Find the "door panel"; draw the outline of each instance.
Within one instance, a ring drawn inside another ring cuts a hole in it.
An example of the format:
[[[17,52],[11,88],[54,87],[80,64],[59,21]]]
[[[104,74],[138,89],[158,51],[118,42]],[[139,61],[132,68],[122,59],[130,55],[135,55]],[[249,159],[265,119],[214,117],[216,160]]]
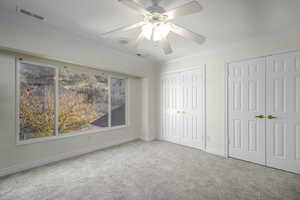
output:
[[[294,91],[296,95],[296,101],[295,99],[296,103],[295,105],[296,107],[296,111],[299,112],[300,112],[300,78],[298,77],[296,77],[296,84],[295,91]]]
[[[286,158],[286,145],[287,135],[286,131],[287,127],[286,124],[274,123],[272,133],[273,131],[272,139],[274,143],[273,153],[272,153],[274,157],[280,158],[282,159]]]
[[[242,148],[242,125],[241,120],[237,119],[234,119],[233,122],[233,136],[232,140],[233,146],[235,149],[239,149],[241,152]]]
[[[229,156],[258,163],[265,164],[265,119],[256,118],[257,115],[265,115],[265,78],[266,60],[263,58],[258,59],[233,63],[229,64],[228,91],[229,131]]]
[[[300,173],[300,160],[298,159],[299,151],[299,137],[300,113],[299,105],[300,103],[299,95],[300,91],[300,73],[299,69],[300,63],[300,52],[289,53],[268,57],[267,76],[267,113],[270,114],[278,118],[267,120],[267,165],[273,167]]]
[[[296,153],[296,160],[299,161],[300,161],[300,125],[296,125],[295,130],[295,135],[296,141],[295,139]]]
[[[258,130],[258,126],[257,121],[253,120],[248,122],[248,128],[249,132],[248,137],[248,143],[247,148],[248,146],[248,151],[250,151],[257,152],[258,150],[257,145],[258,147],[258,137],[259,135]]]

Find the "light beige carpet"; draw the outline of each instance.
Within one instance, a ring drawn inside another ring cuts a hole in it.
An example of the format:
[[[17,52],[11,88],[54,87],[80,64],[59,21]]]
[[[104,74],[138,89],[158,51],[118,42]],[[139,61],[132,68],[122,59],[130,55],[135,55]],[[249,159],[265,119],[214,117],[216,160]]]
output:
[[[139,141],[126,144],[56,163],[6,177],[0,179],[0,200],[103,200],[227,200],[253,200],[257,199],[264,200],[300,200],[300,176],[290,173],[257,165],[242,161],[231,159],[226,159],[190,148],[169,143],[156,141],[148,143]]]

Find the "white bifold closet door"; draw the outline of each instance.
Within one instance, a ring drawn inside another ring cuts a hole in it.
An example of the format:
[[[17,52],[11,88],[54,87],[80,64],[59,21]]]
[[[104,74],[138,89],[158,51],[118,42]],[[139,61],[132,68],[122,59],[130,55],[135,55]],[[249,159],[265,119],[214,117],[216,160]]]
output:
[[[229,64],[228,85],[228,108],[229,142],[229,155],[233,157],[297,173],[300,173],[300,51],[293,52],[244,61],[231,63]]]
[[[230,156],[254,162],[261,164],[265,164],[265,140],[266,142],[265,133],[265,120],[257,117],[265,114],[265,102],[266,98],[265,95],[266,91],[265,82],[265,67],[266,63],[264,58],[258,59],[240,62],[230,64],[229,68],[228,95],[229,125],[229,148]]]
[[[196,69],[166,74],[161,77],[161,128],[160,139],[172,142],[197,148],[204,149],[204,130],[205,126],[204,99],[204,67]]]
[[[268,87],[267,94],[267,116],[271,115],[277,118],[275,118],[266,120],[267,126],[267,130],[266,134],[267,138],[267,165],[276,168],[284,169],[290,171],[295,172],[300,174],[300,51],[278,55],[272,56],[267,58],[267,83]]]

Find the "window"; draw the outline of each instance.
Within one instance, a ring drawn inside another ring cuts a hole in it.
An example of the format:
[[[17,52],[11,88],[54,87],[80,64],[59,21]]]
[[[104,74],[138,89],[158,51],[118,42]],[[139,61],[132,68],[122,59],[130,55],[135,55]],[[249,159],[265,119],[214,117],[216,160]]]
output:
[[[127,109],[126,100],[126,79],[116,77],[112,77],[106,74],[85,69],[48,66],[41,64],[35,64],[19,60],[17,73],[18,81],[18,126],[19,126],[18,137],[20,141],[49,137],[54,138],[68,135],[81,134],[103,130],[115,127],[125,126]]]
[[[58,128],[59,133],[64,134],[68,133],[94,129],[108,127],[108,78],[105,76],[79,71],[72,70],[68,69],[60,70],[59,77],[59,130]]]
[[[19,139],[24,140],[34,138],[51,136],[55,135],[55,68],[47,67],[41,67],[36,65],[21,63],[20,66],[20,87],[19,91],[20,101],[19,106],[20,130]]]
[[[126,87],[126,81],[123,79],[115,78],[111,78],[111,124],[112,126],[116,126],[125,125],[126,121],[125,110],[126,112],[126,97],[125,93]]]

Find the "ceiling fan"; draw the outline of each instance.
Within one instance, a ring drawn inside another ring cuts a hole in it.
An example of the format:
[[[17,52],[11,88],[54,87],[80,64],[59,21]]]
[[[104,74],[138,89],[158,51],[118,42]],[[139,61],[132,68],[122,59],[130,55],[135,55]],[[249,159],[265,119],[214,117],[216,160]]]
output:
[[[141,32],[136,39],[132,44],[134,48],[137,48],[140,42],[145,38],[149,40],[158,41],[165,54],[169,54],[173,52],[173,51],[167,37],[170,31],[181,36],[192,40],[200,44],[201,44],[205,41],[205,37],[180,26],[170,22],[170,21],[176,17],[190,15],[201,11],[202,9],[201,5],[195,0],[173,9],[169,11],[167,11],[162,7],[158,4],[159,0],[152,0],[152,6],[145,8],[134,0],[118,0],[119,2],[132,9],[133,9],[144,16],[144,21],[140,22],[134,24],[121,27],[108,32],[101,34],[102,36],[106,36],[117,32],[126,31],[137,28],[141,27]]]

